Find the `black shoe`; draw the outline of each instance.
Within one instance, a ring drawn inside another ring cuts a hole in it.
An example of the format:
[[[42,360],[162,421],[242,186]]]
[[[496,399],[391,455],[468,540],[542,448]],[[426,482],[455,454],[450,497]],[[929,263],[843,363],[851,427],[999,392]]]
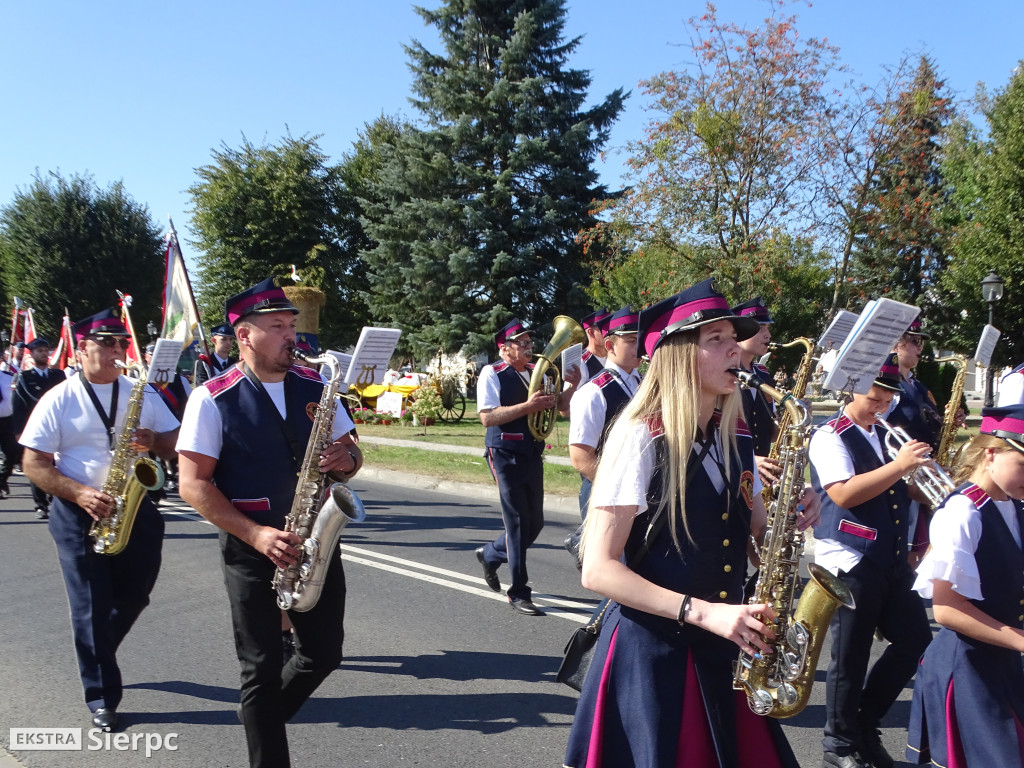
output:
[[[879,725],[878,721],[861,718],[859,722],[861,730],[860,752],[863,758],[875,768],[893,768],[894,760],[888,753],[881,742]]]
[[[535,606],[529,598],[520,599],[508,598],[512,609],[521,614],[533,616],[540,616],[544,615],[542,611]]]
[[[483,569],[484,580],[491,589],[496,592],[501,592],[501,586],[500,581],[497,575],[497,568],[489,565],[486,561],[484,554],[484,548],[481,547],[475,550],[476,556]]]
[[[10,496],[11,494],[7,481],[0,481],[0,498],[5,498]]]
[[[46,508],[38,507],[35,510],[35,518],[38,520],[48,520],[48,511]]]
[[[863,761],[860,757],[857,752],[841,756],[832,752],[825,752],[823,756],[823,760],[822,764],[823,768],[872,768],[870,764]]]
[[[92,722],[95,727],[107,732],[113,731],[117,728],[118,722],[117,711],[113,708],[100,708],[93,713]]]
[[[286,665],[294,655],[295,651],[294,634],[289,630],[282,630],[282,640],[283,662]]]

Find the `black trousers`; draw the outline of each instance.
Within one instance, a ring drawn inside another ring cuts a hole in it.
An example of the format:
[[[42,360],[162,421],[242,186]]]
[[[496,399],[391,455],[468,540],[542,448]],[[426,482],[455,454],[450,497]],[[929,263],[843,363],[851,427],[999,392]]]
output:
[[[93,520],[78,506],[59,498],[54,501],[48,527],[56,546],[68,596],[74,641],[86,702],[92,711],[105,707],[116,708],[122,699],[122,680],[115,652],[146,605],[160,570],[164,525],[163,519],[147,498],[142,500],[126,547],[121,553],[113,556],[95,553],[89,532]]]
[[[498,485],[504,532],[493,541],[484,546],[484,560],[490,565],[509,563],[512,582],[507,592],[509,599],[529,599],[533,593],[527,582],[526,551],[539,535],[544,525],[543,506],[543,459],[540,453],[519,453],[499,448],[487,448],[489,465]]]
[[[865,556],[849,573],[840,573],[840,578],[852,591],[856,609],[839,608],[830,624],[831,656],[826,687],[826,708],[827,718],[823,742],[824,750],[844,755],[860,747],[860,720],[875,724],[883,717],[915,673],[921,657],[931,640],[931,632],[923,601],[912,589],[914,574],[904,558],[890,569],[883,569]],[[868,672],[868,665],[876,627],[890,644]]]
[[[13,472],[14,466],[21,463],[22,447],[15,437],[13,429],[13,417],[1,417],[0,422],[0,450],[4,454],[3,462],[0,466],[0,480],[6,483]]]
[[[251,767],[256,768],[284,768],[290,765],[285,724],[342,660],[346,587],[342,561],[337,550],[327,572],[320,600],[307,612],[288,611],[294,629],[295,653],[287,665],[283,665],[281,634],[281,612],[276,603],[277,594],[271,583],[276,568],[269,559],[232,535],[221,532],[220,536],[225,584],[230,604],[237,656],[241,666],[241,704]]]

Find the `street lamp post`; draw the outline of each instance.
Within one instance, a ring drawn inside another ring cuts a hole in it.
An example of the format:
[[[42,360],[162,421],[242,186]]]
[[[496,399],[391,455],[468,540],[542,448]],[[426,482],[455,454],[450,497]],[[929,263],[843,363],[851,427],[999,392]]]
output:
[[[993,325],[994,306],[1003,296],[1004,283],[993,270],[988,275],[981,283],[981,289],[983,298],[988,304],[989,313],[988,324]],[[993,388],[994,366],[991,360],[986,370],[986,374],[984,394],[984,407],[993,407]]]

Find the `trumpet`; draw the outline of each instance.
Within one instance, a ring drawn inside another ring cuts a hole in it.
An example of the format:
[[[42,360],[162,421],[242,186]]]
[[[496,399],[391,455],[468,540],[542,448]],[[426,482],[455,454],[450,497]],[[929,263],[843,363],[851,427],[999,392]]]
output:
[[[956,485],[947,473],[934,461],[932,464],[919,467],[903,478],[905,481],[913,483],[925,496],[933,507],[938,507],[954,489]],[[908,433],[900,427],[894,426],[889,423],[879,414],[875,414],[875,421],[887,430],[884,447],[890,460],[894,460],[902,447],[913,440]]]

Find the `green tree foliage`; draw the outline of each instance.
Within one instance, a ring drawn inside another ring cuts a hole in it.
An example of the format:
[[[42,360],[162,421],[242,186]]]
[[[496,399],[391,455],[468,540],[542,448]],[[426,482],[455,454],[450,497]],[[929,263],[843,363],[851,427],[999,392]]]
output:
[[[986,101],[984,111],[989,129],[989,139],[981,141],[961,126],[951,144],[943,170],[959,209],[951,245],[953,257],[940,279],[940,300],[947,309],[942,329],[954,350],[973,353],[983,327],[988,321],[988,306],[981,297],[980,283],[990,271],[995,271],[1006,285],[1003,298],[996,306],[995,324],[1002,334],[993,359],[998,364],[1012,364],[1024,358],[1024,244],[1024,219],[1021,215],[1024,198],[1024,65],[1022,61],[1018,66],[1005,88]]]
[[[865,299],[883,296],[913,304],[925,304],[929,293],[947,263],[946,243],[948,236],[941,214],[947,194],[940,170],[945,132],[953,117],[953,108],[943,82],[937,78],[932,61],[921,56],[916,72],[887,110],[887,118],[892,124],[891,139],[882,150],[867,192],[863,234],[857,243],[851,273],[856,289],[854,297],[861,304]]]
[[[73,321],[118,304],[117,290],[133,296],[131,316],[134,325],[140,332],[149,321],[160,321],[163,283],[163,247],[159,229],[153,222],[146,207],[131,200],[120,181],[101,191],[90,176],[75,175],[67,179],[56,173],[37,175],[28,189],[18,191],[12,202],[0,211],[0,264],[9,307],[14,295],[32,309],[38,333],[49,336],[55,345],[66,307]]]
[[[406,48],[414,78],[414,105],[423,118],[422,126],[402,132],[394,144],[381,148],[385,159],[378,182],[362,199],[366,232],[377,245],[363,254],[370,275],[370,304],[376,319],[396,323],[420,350],[490,348],[492,333],[514,315],[538,328],[558,313],[577,314],[585,310],[588,272],[576,233],[593,225],[591,202],[606,195],[591,165],[622,105],[623,95],[618,89],[592,108],[583,108],[591,78],[586,72],[567,68],[566,63],[580,39],[562,40],[565,12],[564,0],[446,0],[438,10],[417,9],[425,22],[437,28],[445,51],[434,54],[415,41]]]
[[[289,285],[292,264],[302,277],[302,284],[321,288],[328,298],[321,312],[321,347],[352,345],[367,317],[361,294],[366,285],[357,251],[364,245],[353,199],[346,194],[338,169],[328,165],[328,158],[320,151],[316,138],[285,137],[276,145],[255,146],[246,139],[238,150],[225,145],[213,152],[213,162],[196,170],[199,180],[189,190],[192,202],[191,221],[197,239],[192,243],[200,250],[198,279],[193,283],[204,319],[209,326],[224,322],[223,300],[269,276],[275,276],[279,285]]]

